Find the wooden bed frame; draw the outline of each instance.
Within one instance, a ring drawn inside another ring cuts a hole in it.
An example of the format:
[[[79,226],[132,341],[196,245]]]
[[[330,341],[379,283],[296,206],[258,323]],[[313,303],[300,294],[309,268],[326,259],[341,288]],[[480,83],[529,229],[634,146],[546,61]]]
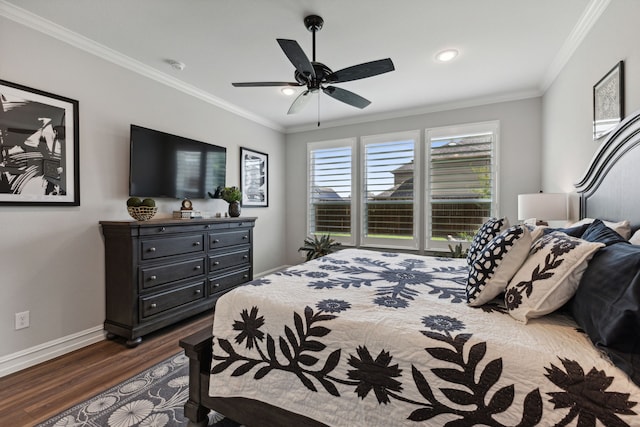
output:
[[[640,110],[628,117],[604,140],[590,163],[584,176],[575,186],[580,196],[580,218],[588,217],[614,221],[628,219],[631,223],[633,232],[640,226],[640,187],[636,170],[640,165],[640,149],[636,149],[640,144]],[[254,400],[242,398],[213,398],[208,395],[212,353],[212,326],[181,340],[180,344],[189,360],[189,398],[185,406],[185,414],[189,420],[189,426],[206,426],[208,421],[207,415],[211,408],[229,418],[247,426],[318,427],[326,425],[309,418]]]

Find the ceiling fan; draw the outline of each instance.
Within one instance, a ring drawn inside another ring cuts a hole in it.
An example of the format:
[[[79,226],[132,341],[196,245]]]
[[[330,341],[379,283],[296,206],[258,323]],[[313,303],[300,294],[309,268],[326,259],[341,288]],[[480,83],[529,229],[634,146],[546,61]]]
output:
[[[370,77],[395,70],[392,60],[388,58],[355,65],[334,72],[324,64],[316,61],[316,32],[322,28],[324,21],[320,16],[311,15],[304,18],[304,23],[307,29],[312,32],[313,50],[312,62],[310,61],[296,40],[276,39],[280,46],[295,68],[294,78],[296,82],[255,82],[231,83],[236,87],[292,86],[296,87],[303,86],[308,87],[294,101],[288,110],[288,114],[293,114],[298,112],[304,107],[311,97],[311,95],[320,91],[337,100],[358,108],[362,109],[369,105],[370,101],[350,91],[331,85]]]

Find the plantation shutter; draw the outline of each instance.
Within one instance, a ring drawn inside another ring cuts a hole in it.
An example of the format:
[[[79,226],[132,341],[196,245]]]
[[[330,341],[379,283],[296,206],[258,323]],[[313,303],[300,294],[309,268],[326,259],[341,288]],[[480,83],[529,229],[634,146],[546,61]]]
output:
[[[429,154],[428,181],[430,221],[430,238],[432,247],[442,246],[436,243],[454,240],[469,240],[477,230],[494,212],[496,203],[496,181],[495,160],[496,130],[493,125],[484,130],[479,129],[467,134],[437,136],[433,135],[428,139]]]
[[[416,229],[416,194],[414,185],[416,181],[415,148],[419,135],[417,131],[394,134],[362,137],[363,153],[363,174],[362,243],[366,245],[392,247],[404,247],[417,248]]]
[[[309,165],[309,183],[308,234],[330,234],[334,239],[343,243],[353,244],[352,222],[352,206],[353,140],[343,140],[327,143],[318,143],[310,144],[308,153]]]

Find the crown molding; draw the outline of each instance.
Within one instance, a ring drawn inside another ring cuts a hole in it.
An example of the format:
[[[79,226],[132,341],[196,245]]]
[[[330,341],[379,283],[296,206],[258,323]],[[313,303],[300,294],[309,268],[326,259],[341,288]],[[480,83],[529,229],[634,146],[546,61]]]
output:
[[[68,44],[105,60],[184,93],[249,120],[277,131],[281,132],[285,130],[282,126],[226,101],[172,76],[161,72],[156,69],[59,25],[5,1],[0,0],[0,15],[18,23]]]
[[[542,92],[546,91],[556,79],[589,32],[609,5],[612,0],[592,0],[585,9],[583,13],[555,57],[553,61],[545,74],[540,87]]]

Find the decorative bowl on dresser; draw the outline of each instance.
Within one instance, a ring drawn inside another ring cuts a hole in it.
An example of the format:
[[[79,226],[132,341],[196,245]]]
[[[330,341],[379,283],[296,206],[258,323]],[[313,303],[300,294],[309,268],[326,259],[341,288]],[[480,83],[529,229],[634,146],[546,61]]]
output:
[[[159,219],[142,222],[132,221],[100,221],[105,244],[106,318],[104,324],[108,340],[119,336],[125,338],[127,346],[134,347],[142,341],[142,336],[151,332],[212,308],[218,297],[233,288],[253,279],[253,229],[256,218],[244,218],[178,219]]]

